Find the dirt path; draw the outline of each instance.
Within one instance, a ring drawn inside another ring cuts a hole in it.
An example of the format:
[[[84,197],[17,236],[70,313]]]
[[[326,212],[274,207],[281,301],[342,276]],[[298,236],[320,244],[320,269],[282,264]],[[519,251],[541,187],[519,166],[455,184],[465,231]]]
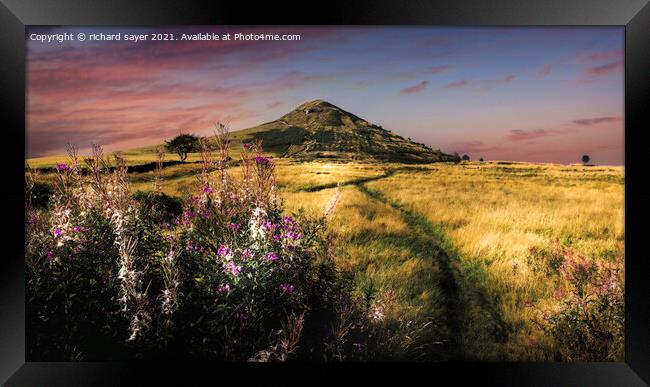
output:
[[[452,264],[456,256],[448,252],[446,248],[447,244],[441,230],[428,221],[425,217],[386,197],[383,193],[371,189],[364,184],[365,182],[355,184],[358,190],[372,198],[381,202],[399,211],[404,221],[413,232],[416,237],[413,241],[419,245],[414,248],[421,251],[426,251],[431,258],[437,261],[440,271],[439,287],[444,297],[446,337],[443,341],[444,345],[444,358],[452,360],[457,360],[463,357],[461,348],[462,320],[463,307],[456,278],[458,274]]]
[[[366,183],[387,178],[399,172],[401,168],[386,169],[382,175],[355,179],[343,182],[339,186],[353,186],[368,197],[394,209],[400,213],[402,219],[412,231],[408,241],[400,240],[394,242],[402,247],[406,243],[414,253],[429,257],[437,262],[439,269],[439,276],[438,285],[444,298],[442,304],[445,309],[444,313],[443,330],[439,327],[431,329],[441,329],[435,334],[443,334],[442,347],[436,346],[430,353],[431,360],[458,360],[464,358],[462,347],[462,314],[466,310],[463,306],[457,281],[458,273],[456,267],[452,264],[457,258],[446,241],[443,231],[430,222],[422,215],[407,208],[402,204],[388,198],[382,192],[369,188]],[[307,192],[314,192],[335,187],[339,184],[333,183],[306,187],[300,190]]]

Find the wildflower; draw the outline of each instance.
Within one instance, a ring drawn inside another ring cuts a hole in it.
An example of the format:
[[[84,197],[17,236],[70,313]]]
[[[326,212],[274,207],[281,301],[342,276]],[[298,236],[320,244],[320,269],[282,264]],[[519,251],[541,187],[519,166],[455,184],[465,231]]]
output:
[[[54,253],[52,250],[48,250],[46,255],[49,260],[55,259],[54,258],[55,254]]]
[[[232,231],[236,232],[241,228],[241,224],[237,223],[233,223],[231,222],[227,224],[227,228],[231,229]]]
[[[273,252],[269,252],[264,258],[266,260],[270,262],[276,261],[278,259],[278,255],[277,254]]]
[[[63,234],[65,232],[62,229],[58,228],[57,228],[53,230],[53,235],[56,239],[57,238]]]
[[[271,234],[275,232],[277,229],[279,225],[272,223],[274,222],[269,221],[265,221],[264,223],[263,221],[263,227],[271,233]]]
[[[80,226],[74,226],[73,229],[74,232],[79,233],[85,232],[89,230],[88,229],[84,227]]]
[[[228,246],[222,245],[217,249],[217,255],[220,257],[228,257],[231,253],[231,251]]]
[[[250,143],[244,143],[243,146],[246,150],[247,148],[247,150],[252,148],[252,144]]]
[[[296,240],[302,238],[302,234],[296,232],[290,231],[285,234],[287,239]]]
[[[58,163],[56,166],[57,171],[62,172],[71,172],[72,170],[67,164],[63,163]]]
[[[209,186],[207,186],[207,185],[203,187],[202,190],[203,193],[209,194],[213,192],[213,188]]]
[[[258,165],[268,165],[270,161],[268,158],[262,156],[259,156],[255,157],[255,160]]]
[[[38,216],[36,215],[31,215],[27,220],[27,224],[32,225],[38,223]]]
[[[369,314],[370,319],[374,322],[378,322],[382,320],[384,317],[384,309],[382,305],[376,305],[370,309]]]
[[[230,292],[231,288],[230,284],[226,284],[219,286],[217,290],[221,293],[226,293]]]
[[[241,258],[244,259],[249,259],[254,257],[255,253],[251,250],[249,248],[245,248],[242,252]]]
[[[242,267],[240,266],[235,265],[232,261],[230,261],[223,265],[224,269],[225,270],[231,272],[229,273],[236,277],[241,273]]]
[[[282,294],[290,294],[294,292],[294,287],[292,284],[284,283],[279,285],[279,289],[284,293]]]
[[[237,312],[236,314],[236,318],[240,321],[244,321],[248,319],[248,315],[242,312]]]

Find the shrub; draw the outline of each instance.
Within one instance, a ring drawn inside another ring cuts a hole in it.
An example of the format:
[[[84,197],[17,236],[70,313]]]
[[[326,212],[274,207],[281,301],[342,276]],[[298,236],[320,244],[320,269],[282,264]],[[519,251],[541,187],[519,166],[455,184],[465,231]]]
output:
[[[285,215],[275,184],[273,161],[261,155],[260,143],[246,144],[242,153],[242,179],[235,179],[227,169],[229,145],[227,130],[219,125],[218,154],[215,159],[206,139],[200,142],[203,171],[199,174],[200,190],[182,202],[159,192],[130,194],[125,160],[117,153],[111,161],[96,145],[92,156],[85,160],[89,174],[79,174],[80,162],[75,149],[70,149],[70,162],[58,165],[57,182],[50,211],[40,211],[26,204],[26,215],[37,220],[26,225],[28,352],[29,360],[102,360],[170,358],[217,359],[243,361],[283,361],[291,358],[325,360],[359,359],[368,337],[367,307],[354,296],[351,276],[335,267],[327,222],[331,207],[321,216]]]
[[[547,307],[540,309],[539,325],[556,343],[558,360],[581,361],[622,361],[624,352],[624,271],[622,255],[612,261],[598,260],[574,253],[571,249],[556,244],[552,249],[537,255],[542,263],[541,269],[548,275],[553,275],[556,280],[555,302]]]

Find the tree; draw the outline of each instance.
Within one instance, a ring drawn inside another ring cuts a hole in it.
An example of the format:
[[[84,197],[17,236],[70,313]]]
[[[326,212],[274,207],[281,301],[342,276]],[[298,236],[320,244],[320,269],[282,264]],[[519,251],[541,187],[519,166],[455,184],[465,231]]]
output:
[[[470,157],[466,154],[465,153],[462,157],[462,160],[466,161],[470,161]]]
[[[485,161],[484,160],[482,157],[478,160],[481,162]]]
[[[587,164],[590,160],[590,156],[588,155],[583,155],[581,159],[584,164]]]
[[[165,146],[167,150],[177,153],[182,161],[185,161],[188,153],[200,150],[199,149],[199,137],[194,135],[188,134],[180,134],[170,141],[165,141]]]

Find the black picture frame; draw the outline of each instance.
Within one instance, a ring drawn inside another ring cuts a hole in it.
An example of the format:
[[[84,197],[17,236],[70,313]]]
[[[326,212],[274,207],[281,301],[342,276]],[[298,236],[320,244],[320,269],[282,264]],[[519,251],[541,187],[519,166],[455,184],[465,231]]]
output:
[[[169,383],[188,385],[207,376],[209,384],[225,383],[224,374],[246,380],[253,376],[272,384],[323,382],[330,377],[334,382],[352,381],[341,371],[359,371],[355,378],[405,382],[420,380],[439,384],[449,376],[457,384],[469,380],[490,385],[542,385],[637,386],[650,384],[650,339],[649,264],[643,243],[647,222],[650,217],[650,191],[644,183],[644,150],[648,149],[647,135],[650,98],[650,7],[647,0],[576,0],[526,1],[508,0],[488,1],[476,0],[391,2],[384,0],[346,2],[338,1],[307,3],[196,1],[189,3],[177,0],[122,0],[102,1],[64,0],[54,1],[0,0],[0,128],[2,135],[4,177],[0,186],[0,198],[3,204],[3,225],[0,263],[0,381],[9,386],[78,385],[119,385]],[[201,24],[266,25],[452,25],[456,26],[515,25],[612,25],[625,26],[626,47],[625,58],[626,329],[625,363],[470,363],[299,365],[272,367],[255,365],[202,363],[180,364],[136,363],[45,363],[25,362],[24,220],[23,216],[25,125],[25,25],[195,25]],[[307,375],[307,379],[295,375],[297,371]]]

